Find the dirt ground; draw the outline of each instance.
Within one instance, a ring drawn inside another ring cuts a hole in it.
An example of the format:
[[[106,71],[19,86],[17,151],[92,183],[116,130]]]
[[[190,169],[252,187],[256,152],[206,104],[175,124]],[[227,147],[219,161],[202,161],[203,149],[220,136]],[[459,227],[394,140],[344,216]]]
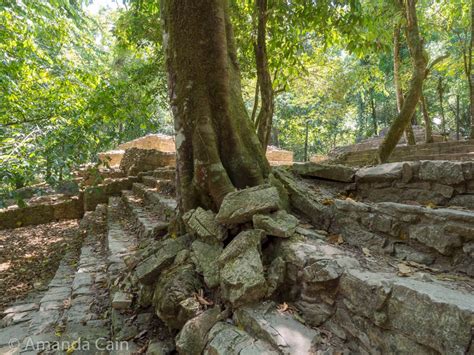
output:
[[[61,259],[68,249],[78,251],[82,238],[79,233],[78,226],[78,220],[68,220],[40,225],[6,230],[0,230],[0,312],[14,301],[21,298],[34,289],[40,290],[45,287],[54,275]]]

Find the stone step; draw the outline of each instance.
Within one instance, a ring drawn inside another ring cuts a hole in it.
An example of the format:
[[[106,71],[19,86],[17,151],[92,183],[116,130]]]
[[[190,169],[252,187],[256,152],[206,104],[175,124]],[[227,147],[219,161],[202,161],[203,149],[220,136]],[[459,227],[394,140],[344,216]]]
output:
[[[123,191],[122,196],[122,200],[132,218],[137,229],[139,239],[155,238],[166,234],[168,226],[168,222],[159,219],[161,215],[144,205],[142,198],[130,191]]]
[[[53,347],[57,345],[64,351],[63,347],[81,338],[84,345],[87,341],[93,351],[96,340],[100,338],[107,342],[109,334],[107,321],[104,320],[102,309],[107,306],[107,289],[105,283],[105,262],[100,238],[93,232],[97,229],[87,228],[88,232],[81,249],[79,259],[71,252],[67,252],[61,261],[54,277],[50,282],[46,291],[35,297],[33,303],[19,303],[5,310],[6,315],[2,321],[6,327],[0,330],[0,353],[38,353],[47,346]],[[100,220],[99,207],[96,211],[86,213],[85,220],[94,214]]]
[[[105,347],[110,339],[110,323],[108,312],[110,307],[106,268],[107,268],[107,261],[105,247],[102,242],[94,235],[88,235],[82,249],[77,271],[74,278],[70,303],[70,307],[67,309],[62,337],[62,341],[71,343],[80,339],[84,343],[86,342],[90,344],[92,350],[99,350]]]
[[[142,179],[142,183],[146,186],[155,189],[157,193],[158,192],[164,195],[171,196],[169,197],[174,197],[176,190],[174,180],[157,178],[153,176],[143,176]]]
[[[133,254],[137,244],[137,237],[132,233],[125,231],[123,226],[120,222],[120,212],[123,208],[120,197],[112,197],[109,199],[107,219],[107,238],[108,260],[108,274],[111,279],[118,276],[120,271],[126,269],[124,258]]]
[[[140,353],[140,349],[143,345],[142,336],[149,337],[153,334],[157,319],[147,305],[142,306],[140,297],[136,298],[137,290],[133,287],[133,283],[130,277],[130,268],[133,268],[139,243],[143,246],[153,241],[145,240],[139,241],[137,234],[127,229],[121,222],[122,218],[123,202],[118,198],[110,198],[108,208],[108,229],[107,233],[108,265],[107,275],[111,308],[110,307],[111,339],[114,344],[118,345],[120,349],[114,349],[113,354],[131,354]],[[168,333],[159,335],[169,337]],[[145,308],[138,308],[136,303]]]
[[[453,354],[468,353],[472,340],[471,328],[474,321],[474,289],[472,283],[464,280],[442,281],[437,274],[414,269],[412,273],[402,273],[384,260],[357,253],[343,246],[335,246],[323,241],[300,237],[277,241],[271,255],[281,257],[285,262],[286,273],[282,298],[295,305],[309,326],[325,326],[336,336],[344,340],[351,350],[356,353],[392,353],[395,348],[399,353],[428,354],[436,353]]]
[[[166,179],[170,180],[175,181],[176,177],[176,170],[175,168],[163,167],[164,168],[159,168],[155,170],[154,169],[153,175],[155,178],[162,179]]]
[[[158,192],[156,188],[151,188],[143,184],[139,183],[134,183],[132,189],[132,191],[136,196],[141,198],[143,205],[149,207],[155,211],[155,212],[160,214],[162,220],[169,221],[175,214],[176,209],[177,205],[175,198],[163,194]]]
[[[474,211],[445,208],[435,209],[422,206],[388,202],[372,203],[337,198],[334,194],[325,192],[322,188],[318,190],[312,189],[312,185],[282,170],[274,170],[275,175],[283,182],[290,194],[290,202],[292,206],[310,220],[317,229],[325,230],[329,235],[340,236],[343,241],[359,249],[366,248],[372,252],[394,258],[394,263],[403,260],[425,264],[448,272],[457,271],[474,276]]]
[[[156,186],[157,178],[151,175],[149,176],[142,176],[141,179],[142,183],[147,186],[152,188],[156,188]]]

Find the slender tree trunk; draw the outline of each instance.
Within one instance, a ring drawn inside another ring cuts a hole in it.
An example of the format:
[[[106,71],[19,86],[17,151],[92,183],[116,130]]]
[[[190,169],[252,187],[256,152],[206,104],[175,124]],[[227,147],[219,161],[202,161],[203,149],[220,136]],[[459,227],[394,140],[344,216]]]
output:
[[[177,169],[177,196],[180,213],[199,206],[215,209],[219,207],[224,196],[235,189],[262,184],[269,172],[269,166],[245,107],[242,97],[236,51],[227,2],[218,0],[163,0],[161,12],[163,23],[163,41],[165,45],[169,95],[174,119],[176,135]]]
[[[267,11],[267,0],[256,0],[256,7],[258,15],[257,36],[257,41],[255,45],[255,52],[258,82],[260,87],[261,105],[256,121],[257,134],[262,146],[265,151],[270,140],[272,121],[274,107],[274,95],[271,76],[269,71],[266,44],[266,33]]]
[[[420,99],[427,63],[427,58],[424,52],[422,40],[420,36],[417,20],[416,9],[416,0],[407,0],[399,5],[406,18],[406,23],[407,42],[413,61],[413,67],[412,76],[407,94],[400,112],[392,124],[384,140],[379,148],[378,155],[378,161],[382,163],[386,162],[400,139],[406,127],[411,121],[412,116]]]
[[[443,100],[444,90],[445,92],[443,85],[442,77],[439,77],[437,89],[438,93],[439,102],[440,106],[441,124],[443,137],[446,138],[446,123],[444,109]]]
[[[420,101],[420,105],[425,125],[425,142],[428,143],[432,143],[433,141],[432,129],[432,125],[427,106],[427,102],[425,97],[423,93],[421,95]]]
[[[400,70],[401,63],[400,56],[400,37],[401,39],[400,30],[400,24],[396,24],[394,31],[394,50],[393,54],[394,60],[394,79],[396,95],[397,105],[397,112],[400,113],[404,100],[402,86],[401,87]],[[405,128],[405,138],[408,145],[415,145],[416,143],[411,121]]]
[[[255,122],[257,110],[258,110],[259,100],[259,82],[257,78],[256,83],[254,98],[254,103],[252,111],[251,118],[252,122]]]
[[[456,110],[455,114],[456,124],[456,140],[460,141],[460,99],[458,93],[456,96]]]
[[[376,103],[372,93],[371,102],[371,109],[372,121],[374,132],[374,136],[377,136],[378,134],[378,126],[376,112]]]
[[[308,146],[309,128],[309,121],[306,121],[305,128],[305,137],[304,154],[304,160],[305,162],[308,161]]]

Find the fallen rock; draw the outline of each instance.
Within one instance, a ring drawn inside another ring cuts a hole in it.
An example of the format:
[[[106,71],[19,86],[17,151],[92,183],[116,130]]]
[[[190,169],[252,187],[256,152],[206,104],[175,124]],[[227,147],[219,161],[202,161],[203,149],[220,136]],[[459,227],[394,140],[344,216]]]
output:
[[[135,274],[140,283],[146,284],[150,284],[154,282],[159,274],[167,267],[171,265],[178,252],[186,248],[188,239],[188,236],[183,236],[176,239],[169,239],[165,240],[155,253],[149,256],[138,264],[135,269]]]
[[[226,235],[226,229],[217,223],[215,219],[216,216],[214,212],[210,210],[205,210],[200,207],[196,209],[190,210],[183,215],[183,221],[185,225],[188,232],[193,234],[205,242],[209,243],[214,242],[219,242],[225,239]]]
[[[157,316],[165,322],[168,327],[175,329],[181,329],[188,320],[196,316],[199,309],[199,304],[193,303],[192,300],[195,299],[193,295],[199,291],[203,286],[197,274],[194,269],[193,265],[190,264],[186,265],[179,265],[168,269],[161,274],[158,279],[155,288],[153,299],[153,303]]]
[[[260,213],[266,213],[274,211],[279,208],[280,200],[278,191],[275,187],[268,185],[261,185],[229,193],[225,196],[215,220],[222,224],[235,224],[244,223],[252,220],[253,215]]]
[[[271,345],[264,341],[254,338],[244,331],[233,325],[222,322],[218,322],[211,329],[208,336],[210,340],[203,354],[210,355],[247,354],[262,354],[275,355],[280,354]]]
[[[197,240],[192,243],[192,248],[196,262],[196,264],[200,270],[203,274],[205,283],[209,288],[213,288],[219,285],[219,267],[217,262],[223,250],[223,246],[219,244],[208,244]]]
[[[220,271],[220,281],[222,297],[228,301],[234,306],[237,306],[259,300],[264,297],[267,291],[267,286],[264,276],[264,272],[260,254],[260,242],[264,235],[263,231],[259,230],[248,230],[240,233],[224,250],[219,259]]]
[[[129,309],[131,306],[132,302],[132,298],[131,294],[120,291],[119,291],[114,294],[114,296],[112,302],[112,307],[115,309]]]
[[[293,171],[299,175],[315,177],[330,180],[342,182],[353,182],[356,170],[356,169],[344,165],[336,164],[325,164],[309,162],[304,163],[295,163],[292,167]]]
[[[175,349],[174,345],[171,342],[159,340],[154,340],[149,343],[147,350],[146,355],[165,355],[172,354]]]
[[[215,307],[204,312],[186,322],[186,323],[176,338],[176,349],[181,354],[197,355],[201,354],[207,342],[207,335],[209,331],[216,323],[219,320],[221,311],[219,307]]]
[[[283,210],[280,210],[269,215],[265,215],[257,214],[253,216],[253,222],[254,228],[263,230],[269,235],[278,237],[287,238],[291,237],[295,232],[297,226],[299,222],[297,218]]]
[[[275,303],[267,301],[254,306],[242,307],[234,312],[234,318],[237,324],[250,334],[266,341],[274,347],[278,349],[281,354],[308,354],[315,353],[314,345],[314,341],[318,334],[314,329],[307,327],[293,318],[291,314],[278,311]]]

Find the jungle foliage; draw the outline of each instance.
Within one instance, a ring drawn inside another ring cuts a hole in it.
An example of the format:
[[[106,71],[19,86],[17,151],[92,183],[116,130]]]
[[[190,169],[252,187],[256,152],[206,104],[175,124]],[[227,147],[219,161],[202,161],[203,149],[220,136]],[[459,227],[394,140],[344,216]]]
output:
[[[86,11],[89,1],[71,0],[28,1],[4,0],[0,6],[0,189],[7,191],[44,180],[52,183],[67,178],[78,165],[95,160],[97,152],[113,148],[116,144],[153,132],[174,133],[168,105],[160,13],[160,0],[128,0],[116,9],[92,14]],[[273,125],[270,144],[294,151],[297,161],[314,154],[325,154],[337,146],[354,143],[387,129],[398,113],[393,71],[393,28],[403,21],[393,3],[381,0],[295,1],[267,0],[266,49],[274,101]],[[470,135],[470,82],[472,54],[472,0],[418,0],[417,5],[418,20],[425,49],[430,61],[443,56],[424,81],[423,92],[434,132],[461,137]],[[254,45],[257,39],[258,10],[255,0],[231,0],[231,13],[246,103],[250,116],[260,108]],[[401,43],[401,84],[403,91],[407,90],[412,64],[405,36],[402,30]],[[417,111],[413,119],[418,125],[424,125],[421,111]]]

